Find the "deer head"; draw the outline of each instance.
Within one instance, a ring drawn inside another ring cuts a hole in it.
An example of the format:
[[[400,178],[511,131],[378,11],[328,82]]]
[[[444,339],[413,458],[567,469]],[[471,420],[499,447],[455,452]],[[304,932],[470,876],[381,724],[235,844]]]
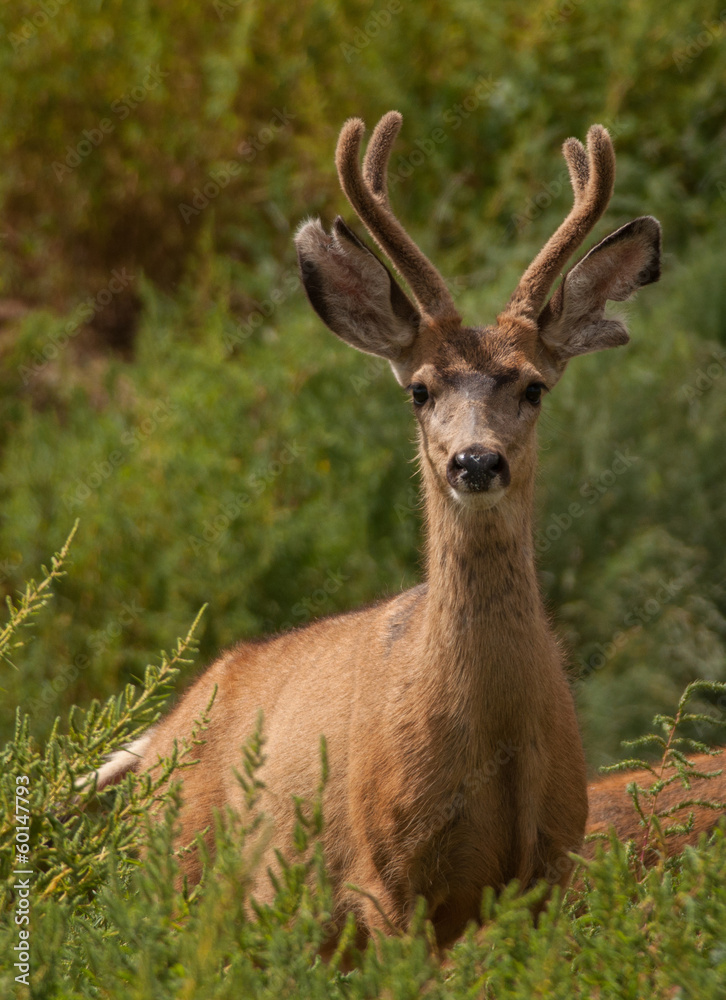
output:
[[[629,339],[623,321],[605,316],[606,300],[621,301],[660,276],[660,225],[649,215],[632,221],[601,241],[570,269],[548,303],[547,294],[561,269],[601,217],[612,194],[615,170],[614,150],[607,131],[600,125],[590,127],[586,147],[572,137],[562,146],[575,198],[572,210],[525,272],[495,325],[472,327],[463,325],[445,281],[409,236],[391,211],[385,186],[389,156],[403,118],[393,110],[381,119],[371,137],[361,171],[359,159],[364,123],[356,117],[345,122],[338,141],[336,163],[342,189],[367,230],[409,286],[414,301],[404,292],[384,263],[338,217],[328,235],[318,219],[304,222],[295,238],[304,286],[315,310],[334,333],[356,349],[388,359],[399,382],[409,391],[419,424],[425,477],[440,494],[463,510],[489,508],[531,486],[534,471],[535,427],[543,394],[556,385],[570,357],[625,344]]]

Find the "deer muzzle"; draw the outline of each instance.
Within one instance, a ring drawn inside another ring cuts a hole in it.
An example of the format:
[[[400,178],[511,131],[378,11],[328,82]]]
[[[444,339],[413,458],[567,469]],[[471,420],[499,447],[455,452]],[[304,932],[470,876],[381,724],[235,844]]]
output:
[[[467,492],[486,492],[494,487],[505,488],[509,486],[511,479],[508,461],[501,452],[487,449],[480,445],[473,445],[452,455],[447,465],[447,479],[451,487],[458,491]]]

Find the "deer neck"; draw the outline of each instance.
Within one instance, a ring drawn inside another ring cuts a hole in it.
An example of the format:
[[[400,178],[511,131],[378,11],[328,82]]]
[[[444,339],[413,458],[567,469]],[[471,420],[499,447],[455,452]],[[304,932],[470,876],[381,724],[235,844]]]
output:
[[[433,480],[433,474],[425,468],[427,532],[426,556],[428,583],[422,653],[433,684],[451,692],[452,684],[463,699],[492,695],[492,687],[511,689],[524,670],[538,670],[532,650],[547,645],[550,634],[537,582],[532,533],[534,462],[529,476],[490,510],[472,510],[453,502]]]

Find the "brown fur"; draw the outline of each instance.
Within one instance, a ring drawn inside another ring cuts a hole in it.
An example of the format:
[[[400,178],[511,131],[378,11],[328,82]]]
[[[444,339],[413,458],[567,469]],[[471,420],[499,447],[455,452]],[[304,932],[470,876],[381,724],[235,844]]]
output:
[[[588,785],[589,812],[587,834],[607,834],[612,827],[621,841],[634,840],[638,846],[642,845],[644,832],[627,787],[633,781],[641,788],[649,788],[655,779],[649,771],[615,772]],[[660,813],[675,808],[681,803],[692,801],[726,802],[726,751],[717,756],[702,754],[690,759],[698,772],[707,774],[722,771],[713,778],[694,778],[687,790],[679,779],[664,788],[657,798],[656,811]],[[712,809],[699,805],[685,806],[676,810],[669,819],[661,821],[664,825],[687,822],[691,811],[694,816],[693,829],[687,834],[674,834],[667,837],[664,845],[667,856],[679,854],[688,846],[696,845],[702,834],[711,832],[726,814],[723,810]],[[581,853],[587,858],[592,858],[598,843],[608,843],[598,838],[586,842]],[[658,855],[651,850],[646,852],[645,861],[651,864]],[[649,800],[641,795],[641,806],[648,815]]]
[[[567,294],[540,324],[535,315],[504,313],[495,327],[463,327],[442,279],[392,215],[385,190],[385,168],[401,117],[390,112],[376,129],[362,172],[357,159],[363,124],[352,119],[341,132],[337,157],[341,183],[364,223],[414,291],[414,306],[385,266],[339,219],[328,236],[316,219],[302,226],[296,238],[303,280],[311,302],[334,333],[357,348],[389,359],[402,386],[426,386],[430,399],[414,409],[419,425],[419,451],[426,515],[426,583],[382,603],[261,642],[240,644],[224,653],[135,751],[148,769],[192,729],[216,686],[218,691],[198,765],[183,772],[182,841],[212,824],[215,808],[242,808],[242,794],[233,772],[260,708],[264,710],[265,753],[263,807],[275,822],[265,861],[274,862],[274,848],[288,851],[294,818],[292,795],[313,796],[320,780],[320,735],[327,739],[330,774],[325,793],[325,849],[340,923],[352,909],[363,933],[407,926],[417,896],[425,897],[440,945],[449,944],[479,912],[482,890],[518,878],[525,886],[556,869],[558,882],[567,883],[571,866],[565,855],[581,845],[587,811],[585,767],[576,717],[558,646],[542,604],[534,562],[532,517],[538,407],[525,396],[536,385],[553,388],[571,355],[601,348],[598,319],[609,288],[638,288],[642,258],[657,256],[655,230],[624,232],[604,270],[595,251],[573,270],[575,311]],[[577,200],[586,182],[576,153],[573,161]],[[190,878],[199,877],[199,860],[190,854],[183,862]],[[107,765],[114,776],[138,759],[130,756]],[[263,877],[254,888],[259,897],[271,892]]]

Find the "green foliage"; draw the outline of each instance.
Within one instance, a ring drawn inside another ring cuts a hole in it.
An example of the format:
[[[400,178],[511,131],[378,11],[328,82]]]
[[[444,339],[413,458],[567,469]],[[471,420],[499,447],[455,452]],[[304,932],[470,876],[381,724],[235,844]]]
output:
[[[570,649],[588,754],[593,765],[617,761],[620,739],[644,734],[654,711],[666,712],[691,680],[726,680],[726,592],[723,569],[724,530],[723,483],[726,477],[726,455],[718,442],[718,430],[726,416],[726,315],[717,299],[694,299],[694,290],[707,283],[716,259],[710,241],[695,244],[691,263],[667,267],[660,285],[644,293],[630,314],[631,344],[622,352],[608,352],[573,363],[556,389],[541,422],[542,471],[539,483],[540,513],[535,537],[546,590]],[[699,704],[717,722],[724,717],[726,697],[700,689]],[[716,741],[721,735],[715,725],[702,731],[704,742]]]
[[[0,763],[0,913],[0,988],[3,993],[61,1000],[107,997],[138,1000],[203,996],[207,998],[272,997],[349,1000],[387,996],[405,998],[567,998],[719,995],[726,983],[726,952],[723,943],[726,897],[722,875],[726,857],[726,838],[721,830],[684,854],[669,870],[634,874],[625,846],[612,837],[608,853],[600,851],[588,870],[588,891],[567,910],[555,895],[535,925],[532,914],[548,887],[543,884],[521,897],[515,882],[497,898],[487,891],[483,903],[484,930],[470,928],[442,965],[435,954],[431,929],[420,904],[409,932],[381,938],[360,953],[354,949],[354,925],[350,919],[329,962],[318,955],[330,928],[332,899],[319,840],[323,829],[322,798],[327,770],[323,743],[321,785],[313,803],[297,802],[297,825],[269,904],[250,897],[252,878],[260,861],[259,768],[264,759],[261,721],[240,754],[240,780],[247,793],[245,815],[226,814],[216,827],[214,860],[207,857],[203,881],[192,890],[180,880],[175,847],[180,801],[173,774],[192,765],[193,743],[177,751],[155,778],[131,775],[97,795],[94,781],[82,780],[104,755],[147,724],[192,644],[191,631],[157,667],[148,667],[142,688],[82,713],[72,708],[62,728],[58,723],[43,749],[36,746],[22,717]],[[31,957],[27,991],[18,986],[19,931],[28,928]],[[50,574],[27,592],[48,594],[51,573],[57,582],[62,563],[55,556]],[[18,831],[27,831],[28,854],[17,852]],[[20,903],[29,870],[29,909]],[[16,923],[16,916],[28,913],[29,924]],[[691,691],[679,706],[682,720]],[[16,793],[19,778],[28,795]]]
[[[220,265],[219,304],[195,317],[196,303],[174,303],[148,286],[145,316],[133,364],[117,362],[106,370],[101,404],[69,356],[61,358],[63,402],[40,408],[27,398],[4,451],[5,549],[9,592],[69,519],[82,518],[74,554],[75,574],[59,588],[59,608],[38,625],[54,647],[53,661],[32,652],[24,676],[9,677],[10,702],[21,703],[40,732],[46,732],[59,704],[83,703],[137,676],[169,627],[180,631],[201,603],[211,604],[199,642],[206,658],[239,637],[291,626],[379,595],[386,587],[415,582],[418,540],[405,398],[379,365],[367,389],[359,358],[319,331],[300,301],[282,306],[273,326],[267,324],[229,353],[224,338],[237,329],[226,307],[230,285]],[[22,337],[10,364],[25,356],[27,344]],[[43,332],[30,320],[30,337]],[[83,607],[84,623],[75,615]]]
[[[47,604],[50,596],[52,583],[63,575],[62,565],[68,554],[69,548],[78,526],[77,521],[59,553],[53,556],[50,572],[43,567],[43,579],[39,585],[33,580],[29,581],[17,605],[8,595],[6,601],[9,613],[8,621],[0,632],[0,659],[14,667],[9,651],[24,646],[23,641],[17,634],[22,627],[30,626],[33,617]]]
[[[186,640],[158,663],[153,654],[209,604],[197,639],[202,660],[234,641],[360,605],[419,580],[420,519],[408,407],[383,363],[352,353],[323,330],[300,293],[290,239],[295,224],[311,212],[329,220],[344,206],[331,161],[338,126],[351,113],[371,123],[393,106],[406,121],[390,165],[391,198],[415,238],[450,277],[466,320],[489,323],[570,202],[559,143],[600,120],[613,132],[618,156],[617,192],[598,236],[647,211],[665,224],[664,278],[630,309],[631,347],[574,361],[543,412],[537,543],[543,586],[569,650],[590,765],[618,760],[623,735],[640,742],[654,711],[667,714],[689,684],[678,714],[664,719],[666,752],[649,789],[634,790],[647,836],[666,835],[669,820],[656,805],[660,788],[690,778],[677,737],[713,743],[726,707],[726,581],[723,574],[726,393],[726,297],[723,280],[725,27],[717,4],[535,0],[522,2],[306,0],[296,6],[233,0],[182,2],[20,0],[0,5],[0,123],[2,232],[0,236],[0,588],[11,602],[9,626],[0,633],[2,769],[2,910],[13,904],[9,834],[16,773],[33,778],[35,997],[327,996],[535,997],[717,996],[724,990],[724,836],[641,879],[632,849],[615,844],[592,864],[584,913],[553,907],[535,928],[526,903],[509,892],[490,906],[490,927],[457,945],[445,970],[432,961],[422,914],[413,934],[387,939],[344,974],[343,950],[329,965],[315,959],[328,917],[328,891],[316,842],[320,805],[300,803],[297,845],[271,908],[254,910],[246,895],[255,855],[240,848],[255,826],[256,769],[264,751],[258,733],[239,758],[251,814],[219,826],[217,857],[200,892],[177,888],[171,846],[178,805],[174,791],[130,777],[95,800],[75,783],[152,719],[185,663]],[[23,583],[52,551],[60,553],[39,585]],[[17,930],[3,920],[0,943],[6,962]],[[191,746],[180,748],[165,774],[190,764]],[[0,991],[13,994],[12,971],[2,967]],[[27,644],[24,625],[32,620],[39,641]],[[62,544],[78,520],[72,553]],[[150,809],[165,819],[146,828]]]
[[[718,3],[658,6],[650,2],[583,3],[552,0],[494,3],[387,0],[301,0],[292,19],[287,5],[215,0],[203,4],[166,0],[151,5],[135,0],[60,2],[46,18],[34,0],[19,0],[0,9],[2,90],[0,97],[0,149],[5,167],[0,187],[5,234],[1,258],[5,294],[69,305],[106,286],[113,268],[124,266],[168,286],[187,270],[197,277],[208,252],[219,251],[254,267],[239,275],[239,293],[264,296],[255,266],[288,250],[290,227],[310,211],[330,215],[342,204],[330,163],[335,133],[342,119],[354,113],[372,121],[394,105],[408,122],[392,164],[396,200],[427,247],[450,252],[450,274],[466,272],[475,285],[504,262],[516,272],[559,214],[564,169],[557,150],[565,135],[582,135],[593,120],[607,123],[617,138],[620,176],[611,218],[615,223],[654,205],[666,225],[671,248],[684,246],[694,230],[707,229],[724,187],[723,21]],[[114,323],[130,321],[121,307]]]
[[[205,660],[226,644],[360,605],[419,580],[419,507],[406,403],[383,363],[348,351],[325,331],[302,297],[293,260],[290,229],[308,212],[330,219],[342,204],[332,161],[336,130],[346,113],[374,119],[395,104],[407,119],[389,170],[394,202],[413,233],[449,274],[466,320],[491,322],[529,257],[561,218],[570,198],[559,143],[602,119],[616,136],[618,177],[608,228],[647,210],[664,222],[666,261],[663,279],[631,309],[632,345],[626,350],[576,360],[544,408],[537,545],[546,595],[570,650],[590,763],[618,760],[620,739],[643,734],[653,711],[665,711],[690,680],[726,680],[726,587],[722,570],[725,456],[718,432],[726,417],[726,302],[722,282],[723,60],[719,9],[538,2],[486,5],[305,0],[292,21],[286,6],[216,1],[205,5],[79,2],[43,16],[30,1],[2,6],[0,144],[6,166],[0,186],[5,231],[0,246],[5,292],[39,308],[10,301],[0,349],[0,588],[12,598],[30,571],[80,520],[73,576],[60,582],[58,606],[37,621],[41,639],[21,673],[8,676],[0,732],[9,736],[20,703],[38,737],[47,736],[57,713],[139,678],[152,653],[209,603],[199,642]],[[198,214],[182,215],[213,169],[240,168]],[[113,126],[97,145],[82,136],[106,117]],[[54,171],[84,141],[77,166]],[[163,71],[144,87],[149,65]],[[704,699],[716,715],[725,705]]]
[[[716,813],[726,813],[726,802],[703,796],[696,798],[689,794],[693,779],[713,779],[722,773],[720,769],[715,771],[702,771],[687,754],[703,754],[715,756],[719,753],[698,739],[682,733],[712,731],[715,722],[726,726],[726,719],[719,719],[708,713],[687,711],[689,703],[699,695],[705,693],[716,699],[726,694],[726,684],[707,681],[696,681],[689,684],[681,696],[675,716],[656,715],[654,722],[660,732],[646,734],[635,739],[624,741],[626,747],[654,752],[661,756],[656,765],[644,759],[632,757],[603,769],[605,773],[643,768],[653,777],[648,787],[641,787],[634,780],[627,787],[642,827],[642,834],[634,856],[637,872],[643,877],[648,852],[653,849],[660,855],[661,864],[667,857],[667,842],[669,837],[692,833],[694,819],[693,808],[712,810]],[[660,794],[669,786],[681,784],[684,789],[683,796],[674,804],[666,808],[659,805]],[[687,807],[690,811],[685,821],[669,822],[670,818]]]
[[[11,733],[13,704],[21,704],[38,736],[46,736],[58,711],[111,693],[137,677],[171,629],[179,634],[201,604],[210,604],[199,639],[203,659],[211,659],[224,645],[365,603],[419,580],[420,516],[408,404],[383,363],[355,353],[326,333],[296,287],[254,330],[238,326],[231,304],[235,278],[225,262],[215,258],[208,288],[201,300],[190,287],[173,300],[147,284],[135,358],[80,365],[69,349],[34,378],[21,398],[9,391],[0,397],[7,437],[0,454],[2,586],[9,595],[80,518],[72,576],[59,581],[59,606],[37,619],[42,643],[30,649],[24,672],[8,675],[0,726]],[[706,340],[692,318],[693,290],[717,270],[722,254],[720,234],[702,242],[690,265],[669,265],[661,284],[645,290],[629,314],[633,342],[624,350],[575,360],[545,405],[540,425],[541,463],[536,541],[544,587],[569,647],[591,764],[619,760],[619,740],[644,733],[654,711],[667,711],[690,680],[725,680],[726,596],[722,570],[724,453],[718,431],[726,420],[725,315],[716,299],[708,301]],[[5,354],[7,383],[53,328],[45,316],[33,313]],[[465,315],[487,319],[509,289],[462,296]],[[718,718],[725,702],[705,695],[701,702]],[[270,288],[287,288],[284,270],[270,273]]]
[[[66,721],[66,732],[60,733],[58,718],[44,747],[40,748],[30,733],[30,719],[18,709],[14,737],[0,753],[0,908],[6,909],[13,894],[13,869],[21,856],[14,851],[18,812],[22,814],[23,824],[30,836],[35,893],[39,899],[68,900],[78,911],[93,905],[94,895],[109,875],[115,854],[132,850],[137,839],[139,819],[161,801],[160,790],[174,771],[191,763],[187,758],[195,743],[179,748],[153,779],[148,775],[140,782],[125,781],[124,795],[118,795],[94,816],[85,810],[97,786],[87,775],[100,765],[105,755],[137,736],[156,719],[191,645],[199,615],[186,637],[180,639],[171,657],[162,654],[158,665],[148,665],[141,691],[128,684],[121,695],[111,698],[102,706],[94,700],[84,712],[72,707]],[[49,585],[60,577],[70,542],[70,537],[39,585],[30,582],[20,609],[10,607],[10,620],[3,632],[9,643],[49,596]],[[24,799],[17,798],[16,781],[19,774],[29,790]]]

